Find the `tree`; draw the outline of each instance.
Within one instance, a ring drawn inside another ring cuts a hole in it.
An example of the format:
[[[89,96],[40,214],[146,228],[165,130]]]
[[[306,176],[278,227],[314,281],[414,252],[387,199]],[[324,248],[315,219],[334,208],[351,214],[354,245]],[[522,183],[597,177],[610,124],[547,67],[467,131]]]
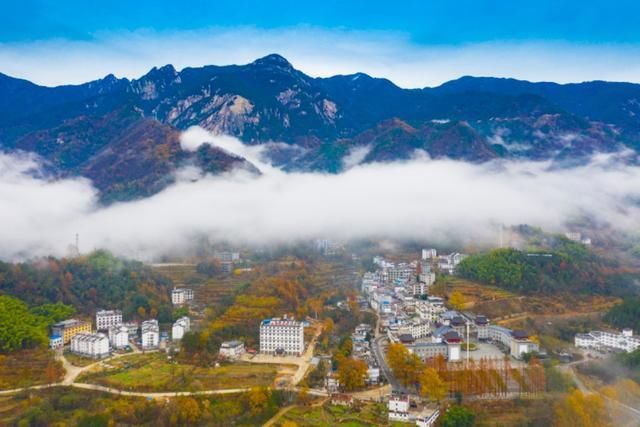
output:
[[[264,410],[268,404],[269,396],[268,390],[262,387],[253,387],[248,393],[248,401],[251,414],[255,416]]]
[[[405,385],[413,385],[418,384],[420,372],[423,370],[424,366],[418,356],[409,352],[405,346],[399,343],[394,343],[389,346],[387,354],[388,363],[393,372],[394,376],[402,383]]]
[[[0,296],[0,352],[11,352],[19,349],[28,348],[45,345],[47,341],[47,330],[48,322],[44,318],[35,315],[31,313],[23,302],[15,298],[7,296]]]
[[[475,413],[471,410],[462,406],[458,405],[454,405],[447,410],[442,419],[441,426],[444,427],[471,427],[474,425],[475,417]]]
[[[456,310],[461,310],[464,308],[465,302],[464,296],[458,291],[453,291],[449,298],[449,304]]]
[[[433,401],[439,402],[446,397],[448,391],[448,387],[434,368],[425,368],[420,375],[421,396],[427,397]]]
[[[364,361],[349,357],[341,361],[339,365],[337,374],[341,387],[346,391],[352,391],[364,387],[368,366]]]
[[[567,427],[571,426],[592,427],[603,427],[610,426],[611,423],[608,417],[604,401],[600,395],[594,394],[585,395],[579,389],[573,389],[567,396],[556,403],[554,410],[555,415],[554,424],[555,427]]]

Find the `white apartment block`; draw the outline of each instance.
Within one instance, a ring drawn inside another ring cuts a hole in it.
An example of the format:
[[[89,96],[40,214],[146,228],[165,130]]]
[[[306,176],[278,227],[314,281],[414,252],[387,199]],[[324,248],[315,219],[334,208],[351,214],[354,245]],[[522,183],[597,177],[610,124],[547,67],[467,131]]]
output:
[[[391,395],[389,399],[388,406],[388,414],[389,420],[393,421],[406,422],[409,420],[409,413],[410,401],[408,396],[395,396]]]
[[[184,304],[189,301],[193,300],[193,290],[188,288],[173,288],[171,296],[173,306],[174,305],[180,305]]]
[[[142,322],[141,327],[141,341],[143,349],[151,349],[159,347],[159,326],[157,320],[153,319]]]
[[[101,358],[109,355],[109,340],[107,336],[101,333],[95,333],[80,332],[72,337],[70,347],[71,352],[81,356],[95,358]]]
[[[245,353],[245,347],[243,342],[236,340],[232,341],[222,342],[219,352],[219,356],[230,359],[235,359],[241,356]]]
[[[575,346],[580,348],[611,349],[622,350],[627,352],[631,352],[640,348],[640,336],[634,335],[632,329],[623,329],[621,333],[616,332],[592,331],[587,334],[576,334],[575,339]]]
[[[190,330],[190,321],[189,317],[185,316],[180,318],[173,324],[172,329],[172,340],[181,340],[184,334]]]
[[[437,253],[436,249],[432,248],[430,249],[422,249],[422,260],[427,260],[434,259],[437,257]]]
[[[421,320],[426,321],[433,323],[439,320],[441,314],[447,311],[443,303],[439,302],[432,302],[428,301],[417,301],[415,308],[415,313],[419,316]]]
[[[123,325],[118,326],[112,326],[109,330],[109,341],[112,347],[117,349],[126,348],[129,344],[129,329]]]
[[[423,338],[429,336],[431,333],[431,323],[428,321],[424,321],[415,319],[399,327],[398,331],[398,335],[404,334],[408,334],[412,335],[414,339]]]
[[[304,327],[303,323],[293,319],[289,319],[285,316],[284,318],[278,318],[266,319],[261,322],[260,329],[260,352],[270,354],[282,354],[301,355],[304,350]]]
[[[102,330],[107,331],[112,327],[122,325],[122,310],[100,310],[96,312],[96,330]]]

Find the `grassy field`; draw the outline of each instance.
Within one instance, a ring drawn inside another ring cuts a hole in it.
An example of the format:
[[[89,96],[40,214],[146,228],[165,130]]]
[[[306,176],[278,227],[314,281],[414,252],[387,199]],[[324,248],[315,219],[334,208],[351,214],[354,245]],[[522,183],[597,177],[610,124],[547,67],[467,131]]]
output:
[[[294,422],[298,425],[303,426],[323,427],[327,426],[360,427],[397,425],[399,426],[408,424],[393,423],[389,424],[387,416],[387,411],[384,404],[369,403],[358,408],[348,408],[340,406],[335,406],[327,404],[316,407],[306,407],[300,406],[288,411],[276,425],[281,426],[287,421]]]
[[[33,349],[20,351],[4,355],[0,355],[0,390],[16,388],[59,381],[64,376],[64,371],[59,362],[54,361],[53,355],[48,349]]]
[[[90,365],[98,361],[99,360],[95,359],[84,357],[79,356],[68,351],[64,352],[64,356],[70,364],[74,365],[72,366],[82,367]]]
[[[91,383],[127,390],[153,392],[170,391],[190,391],[220,389],[231,389],[241,387],[266,386],[272,385],[278,373],[279,366],[275,365],[251,364],[235,364],[223,365],[217,368],[180,364],[168,360],[164,354],[158,353],[134,355],[107,362],[107,367],[99,371],[85,373],[77,381]]]

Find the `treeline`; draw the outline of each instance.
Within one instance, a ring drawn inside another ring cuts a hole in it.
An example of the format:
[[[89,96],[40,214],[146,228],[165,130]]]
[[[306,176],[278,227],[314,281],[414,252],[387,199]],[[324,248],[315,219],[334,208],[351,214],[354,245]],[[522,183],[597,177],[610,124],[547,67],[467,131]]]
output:
[[[433,401],[439,402],[448,397],[455,396],[460,399],[464,396],[483,395],[490,394],[496,396],[503,396],[510,392],[527,393],[541,393],[547,391],[547,385],[545,367],[534,359],[527,366],[512,367],[509,360],[483,359],[479,361],[470,360],[468,364],[451,364],[446,362],[445,358],[440,355],[423,363],[416,354],[410,352],[403,344],[395,343],[389,346],[387,356],[388,363],[395,377],[406,387],[418,392],[423,396]]]
[[[50,325],[74,314],[75,310],[73,307],[59,303],[51,304],[46,304],[29,309],[25,303],[18,299],[6,295],[0,297],[0,353],[8,353],[18,350],[46,346],[48,342],[48,329]]]
[[[464,259],[457,268],[458,275],[467,279],[521,293],[550,293],[571,291],[601,294],[621,294],[629,291],[628,286],[615,272],[614,262],[598,256],[583,245],[564,239],[559,239],[553,250],[526,252],[509,248],[492,250],[488,252],[472,255]]]
[[[58,259],[51,257],[15,264],[0,262],[0,294],[6,294],[18,297],[31,305],[59,302],[76,307],[81,314],[93,314],[98,308],[121,308],[127,318],[141,312],[145,315],[157,315],[162,314],[171,320],[171,307],[169,298],[170,280],[154,272],[140,262],[120,259],[107,251],[99,250],[86,256]]]
[[[640,298],[630,298],[625,299],[621,304],[617,304],[608,311],[603,318],[604,321],[620,329],[627,328],[632,328],[636,333],[640,332]]]

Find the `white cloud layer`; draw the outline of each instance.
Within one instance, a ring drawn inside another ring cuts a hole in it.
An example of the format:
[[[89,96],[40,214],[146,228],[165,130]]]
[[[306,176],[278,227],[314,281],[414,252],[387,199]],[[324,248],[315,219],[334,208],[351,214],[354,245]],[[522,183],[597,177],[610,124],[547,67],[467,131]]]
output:
[[[38,166],[32,157],[18,157],[1,154],[0,163],[0,258],[11,259],[50,254],[64,255],[76,233],[80,233],[81,249],[107,248],[121,254],[147,258],[186,248],[200,235],[243,243],[277,243],[321,237],[340,239],[374,237],[435,239],[450,236],[496,242],[496,224],[512,225],[526,223],[560,231],[567,219],[587,214],[620,230],[638,230],[640,214],[640,167],[623,165],[610,155],[596,156],[589,165],[565,170],[549,170],[546,163],[519,162],[493,163],[479,165],[453,161],[422,158],[400,163],[359,165],[339,175],[316,173],[288,173],[268,167],[259,178],[240,171],[221,176],[208,176],[195,182],[179,182],[149,199],[103,207],[96,205],[96,192],[88,181],[81,179],[48,181],[29,173]],[[192,129],[185,136],[199,140],[208,137],[202,130]],[[221,143],[235,144],[238,150],[251,150],[228,137]],[[210,144],[218,145],[219,138],[208,138]]]
[[[280,53],[289,59],[296,67],[313,76],[323,76],[363,72],[379,77],[385,77],[404,87],[418,87],[433,86],[464,75],[511,77],[535,81],[575,82],[597,80],[640,82],[640,47],[636,45],[614,44],[581,44],[561,42],[509,41],[454,45],[422,45],[414,43],[403,33],[298,27],[270,30],[247,27],[234,28],[215,28],[191,31],[167,32],[141,31],[100,33],[88,41],[51,40],[0,44],[0,72],[32,80],[41,84],[54,85],[85,82],[113,73],[121,77],[135,78],[144,74],[153,66],[171,63],[178,68],[213,64],[246,63],[270,53]]]

